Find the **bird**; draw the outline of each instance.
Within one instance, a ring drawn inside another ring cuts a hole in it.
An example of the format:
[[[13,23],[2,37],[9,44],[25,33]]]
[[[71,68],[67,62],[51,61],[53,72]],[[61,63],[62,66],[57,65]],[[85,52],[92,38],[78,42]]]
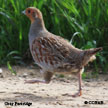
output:
[[[29,46],[31,54],[36,64],[41,68],[40,72],[42,73],[44,80],[28,80],[24,82],[27,83],[32,84],[39,83],[43,83],[47,84],[50,83],[52,76],[56,73],[65,74],[69,74],[73,75],[78,76],[79,88],[78,92],[72,95],[74,97],[81,96],[82,94],[82,89],[81,85],[82,79],[82,73],[84,69],[85,66],[91,61],[95,60],[96,58],[96,53],[102,50],[102,47],[96,48],[87,49],[85,50],[79,49],[74,46],[65,39],[61,37],[49,32],[46,28],[44,23],[43,16],[41,12],[38,8],[32,7],[27,7],[22,13],[24,14],[30,19],[31,23],[29,33],[28,35],[29,39]]]

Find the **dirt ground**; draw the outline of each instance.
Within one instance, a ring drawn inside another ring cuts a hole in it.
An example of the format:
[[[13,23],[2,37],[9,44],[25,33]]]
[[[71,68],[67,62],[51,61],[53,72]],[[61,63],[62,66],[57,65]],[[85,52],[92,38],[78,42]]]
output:
[[[0,73],[0,108],[108,108],[108,75],[100,75],[96,78],[92,78],[83,80],[82,86],[83,90],[83,94],[81,97],[77,97],[75,98],[70,95],[73,94],[77,92],[78,88],[78,82],[77,78],[71,77],[72,76],[68,76],[61,78],[57,77],[59,76],[54,76],[50,84],[25,84],[24,81],[28,79],[42,79],[39,69],[28,67],[23,67],[15,66],[14,69],[17,73],[17,75],[16,76],[12,75],[10,71],[6,68],[2,67],[0,68],[4,71]],[[97,101],[99,103],[103,102],[103,104],[93,104],[95,102],[93,101]],[[85,104],[85,101],[89,103]],[[71,96],[66,95],[64,94],[68,94]],[[90,104],[92,100],[93,103],[91,104]],[[20,105],[23,104],[25,105]]]

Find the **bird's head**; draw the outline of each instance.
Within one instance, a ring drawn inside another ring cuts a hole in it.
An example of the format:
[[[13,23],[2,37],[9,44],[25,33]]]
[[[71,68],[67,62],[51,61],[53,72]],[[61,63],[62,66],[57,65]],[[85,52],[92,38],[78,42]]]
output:
[[[42,14],[39,9],[38,9],[34,7],[28,7],[30,8],[26,8],[22,13],[26,15],[31,21],[32,24],[36,19],[40,19],[41,21],[42,17]]]

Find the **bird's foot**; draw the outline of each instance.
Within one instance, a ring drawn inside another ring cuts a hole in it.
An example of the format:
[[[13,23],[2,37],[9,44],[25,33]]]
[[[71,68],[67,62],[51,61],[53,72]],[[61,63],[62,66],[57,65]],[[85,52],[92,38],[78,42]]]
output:
[[[32,84],[37,83],[47,83],[43,80],[44,81],[38,80],[28,80],[24,82],[27,83]]]
[[[78,92],[71,96],[73,97],[77,97],[82,95],[82,91],[78,91]]]
[[[73,95],[67,94],[63,94],[63,96],[66,96],[77,97],[82,95],[82,91],[79,91]]]

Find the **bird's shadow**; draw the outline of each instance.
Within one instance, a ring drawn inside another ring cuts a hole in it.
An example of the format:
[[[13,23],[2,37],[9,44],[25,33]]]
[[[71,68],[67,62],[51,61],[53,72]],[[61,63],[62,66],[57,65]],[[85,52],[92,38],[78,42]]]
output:
[[[69,99],[64,99],[66,98],[60,99],[59,100],[59,96],[43,96],[37,95],[30,93],[15,92],[9,92],[14,95],[15,95],[15,96],[3,98],[0,98],[0,101],[3,102],[14,102],[18,101],[27,102],[46,102],[44,103],[51,102],[64,101],[73,101],[74,99],[73,98]],[[4,91],[3,93],[5,93]]]
[[[36,95],[31,93],[27,93],[15,92],[11,92],[9,93],[15,96],[9,97],[6,96],[6,98],[4,97],[5,98],[0,98],[0,101],[30,101],[34,102],[43,101],[43,102],[48,101],[55,101],[56,99],[56,97],[48,96],[43,96],[43,97],[39,95]],[[5,93],[4,91],[3,93]]]
[[[7,97],[7,96],[3,98],[0,98],[0,101],[3,102],[10,101],[8,102],[13,101],[13,102],[17,101],[30,102],[28,101],[33,102],[51,102],[60,101],[61,99],[59,99],[59,96],[40,96],[39,94],[37,95],[30,93],[14,92],[10,92],[10,94],[15,95],[11,97]],[[69,100],[71,99],[63,99],[61,100],[64,101],[71,101],[74,99]],[[4,91],[3,93],[5,93]]]

